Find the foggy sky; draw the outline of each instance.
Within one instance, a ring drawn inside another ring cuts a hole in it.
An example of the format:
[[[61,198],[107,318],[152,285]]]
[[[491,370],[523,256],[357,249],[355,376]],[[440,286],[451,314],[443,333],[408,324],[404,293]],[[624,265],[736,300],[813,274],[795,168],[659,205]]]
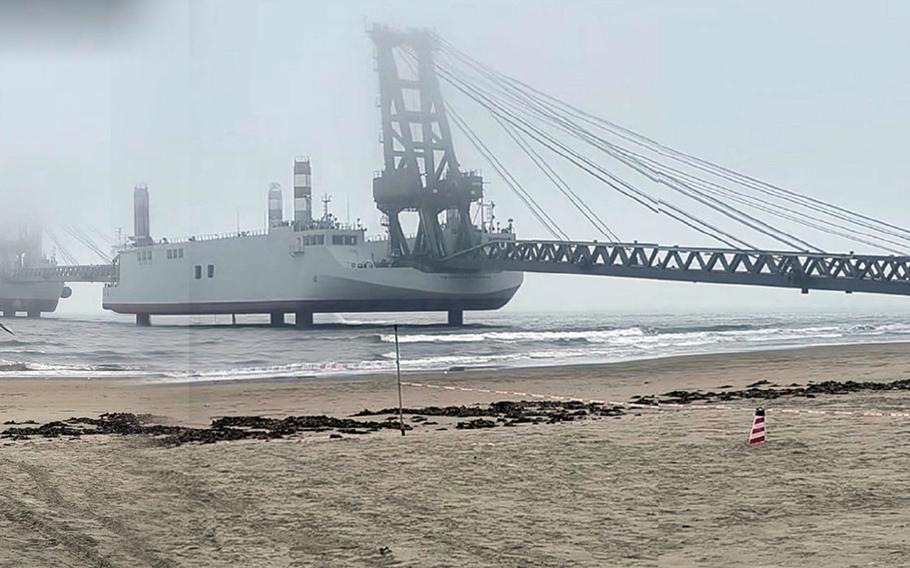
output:
[[[910,163],[905,157],[910,119],[910,84],[903,60],[910,51],[910,4],[895,2],[685,2],[527,1],[374,2],[226,1],[87,2],[84,14],[53,9],[68,2],[0,3],[0,182],[0,220],[36,208],[49,226],[73,221],[110,234],[131,232],[131,195],[136,181],[150,185],[153,231],[156,237],[222,232],[263,226],[267,185],[276,180],[285,188],[286,213],[290,211],[291,163],[295,154],[312,157],[315,196],[331,193],[336,216],[363,220],[373,233],[380,229],[370,193],[373,172],[380,169],[378,89],[366,27],[371,22],[432,28],[450,42],[488,64],[585,109],[678,148],[766,180],[887,220],[905,221]],[[642,311],[693,308],[730,309],[907,309],[908,299],[763,289],[531,274],[509,309],[628,309]],[[624,240],[710,246],[704,237],[645,211],[580,174],[568,178]],[[522,163],[487,116],[447,90],[452,100],[490,145],[501,151],[516,173],[576,239],[597,238],[530,165]],[[463,139],[455,138],[460,161],[465,169],[484,169],[500,218],[515,217],[519,238],[548,236]],[[100,286],[77,286],[75,298],[61,303],[61,311],[100,311]],[[847,250],[847,243],[817,238],[832,250]],[[83,262],[98,261],[73,243]]]

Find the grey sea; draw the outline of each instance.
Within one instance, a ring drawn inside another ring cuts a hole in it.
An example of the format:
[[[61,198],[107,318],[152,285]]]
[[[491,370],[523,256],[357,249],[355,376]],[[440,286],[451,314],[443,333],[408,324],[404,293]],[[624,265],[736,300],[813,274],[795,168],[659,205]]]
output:
[[[506,312],[468,314],[468,325],[456,329],[443,326],[439,314],[378,314],[318,316],[315,329],[270,328],[264,317],[243,316],[234,327],[226,317],[159,318],[152,328],[136,328],[129,318],[101,315],[5,320],[17,335],[0,335],[0,377],[37,377],[78,378],[127,377],[166,382],[190,382],[276,378],[314,378],[392,370],[394,366],[394,322],[409,322],[398,329],[403,371],[443,370],[484,367],[530,367],[613,362],[681,355],[736,352],[818,345],[910,341],[910,320],[906,314],[864,313],[815,314],[764,314],[728,313],[706,314],[522,313]]]

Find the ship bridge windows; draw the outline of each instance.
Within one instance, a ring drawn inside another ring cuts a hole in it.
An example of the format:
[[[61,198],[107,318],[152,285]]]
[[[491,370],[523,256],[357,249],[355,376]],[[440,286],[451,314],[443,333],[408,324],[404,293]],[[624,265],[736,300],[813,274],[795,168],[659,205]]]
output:
[[[298,238],[298,242],[305,246],[312,246],[325,245],[327,241],[326,235],[321,233],[319,234],[307,235]],[[357,244],[357,235],[332,234],[329,241],[331,245],[347,245],[352,246]]]
[[[168,259],[182,259],[184,256],[184,248],[178,248],[176,249],[168,249],[166,253]]]
[[[200,265],[195,265],[194,270],[194,275],[195,279],[200,280],[202,277],[202,266]]]
[[[152,250],[139,250],[137,254],[138,262],[141,264],[147,264],[151,262],[153,258],[152,254]]]
[[[357,239],[356,235],[332,235],[332,245],[348,245],[352,246],[357,244]]]
[[[207,277],[211,279],[212,278],[214,278],[215,274],[215,265],[211,264],[210,264],[208,265],[207,266]]]

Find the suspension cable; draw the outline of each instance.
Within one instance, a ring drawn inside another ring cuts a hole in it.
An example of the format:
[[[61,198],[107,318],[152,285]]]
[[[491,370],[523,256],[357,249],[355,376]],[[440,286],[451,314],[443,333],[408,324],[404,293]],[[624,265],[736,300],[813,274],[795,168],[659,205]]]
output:
[[[604,147],[596,143],[602,141],[583,129],[558,117],[544,117],[548,118],[564,131],[603,150],[613,157],[621,161],[631,168],[655,182],[666,186],[734,220],[787,246],[797,250],[811,249],[817,252],[822,252],[820,248],[742,211],[677,179],[669,178],[639,163],[630,161],[623,156],[618,156],[611,146]],[[444,70],[446,79],[451,80],[453,73],[450,68]],[[464,84],[469,81],[462,78],[455,78]],[[492,102],[491,98],[486,95],[481,95],[488,101]],[[502,105],[497,105],[502,110]]]
[[[490,100],[476,89],[452,76],[444,69],[439,69],[440,75],[457,89],[488,110],[498,109],[501,116],[511,124],[531,137],[549,150],[561,156],[617,191],[656,213],[663,213],[678,221],[682,222],[678,215],[669,212],[667,207],[661,207],[669,204],[650,195],[618,177],[596,163],[512,113],[503,109],[498,103]],[[696,230],[715,239],[719,233],[747,248],[756,248],[741,239],[721,230],[705,221],[687,213],[688,218],[697,222],[700,227]],[[670,209],[678,213],[683,211],[675,206]],[[691,222],[683,222],[688,226],[694,228]],[[725,239],[724,244],[730,244]]]
[[[536,89],[527,84],[498,72],[463,53],[441,38],[437,38],[445,51],[488,76],[492,76],[500,81],[508,83],[507,89],[521,92],[527,97],[533,96],[539,103],[543,99],[558,106],[564,111],[591,124],[598,126],[623,139],[705,172],[771,196],[876,232],[906,239],[910,230],[821,200],[800,194],[737,172],[714,163],[668,147],[654,140],[590,113]]]
[[[521,200],[534,216],[555,239],[571,240],[558,226],[546,212],[520,184],[517,180],[496,157],[453,108],[447,103],[447,110],[458,128],[462,131],[475,148],[493,168],[514,194]]]
[[[577,195],[565,181],[533,148],[526,140],[507,123],[498,116],[493,115],[495,120],[520,148],[544,174],[600,233],[611,242],[616,242],[620,240],[616,235],[590,207],[584,200]]]

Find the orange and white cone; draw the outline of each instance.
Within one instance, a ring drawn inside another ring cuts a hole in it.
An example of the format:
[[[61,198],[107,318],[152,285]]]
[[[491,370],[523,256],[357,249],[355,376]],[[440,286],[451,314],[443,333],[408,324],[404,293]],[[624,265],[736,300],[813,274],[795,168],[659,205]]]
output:
[[[755,412],[748,440],[748,445],[758,445],[763,444],[767,441],[767,437],[765,417],[765,412],[764,408],[758,407]]]

